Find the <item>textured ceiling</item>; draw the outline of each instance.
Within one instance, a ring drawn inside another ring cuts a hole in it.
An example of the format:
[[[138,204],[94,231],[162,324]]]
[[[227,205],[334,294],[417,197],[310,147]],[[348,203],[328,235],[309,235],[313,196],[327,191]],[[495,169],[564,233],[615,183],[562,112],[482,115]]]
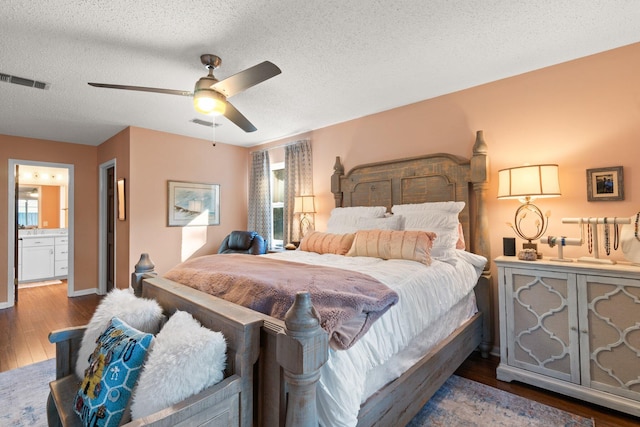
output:
[[[0,73],[42,81],[51,85],[46,91],[0,82],[0,133],[84,144],[97,145],[130,125],[243,146],[249,146],[311,130],[640,41],[640,6],[636,0],[542,0],[520,1],[506,0],[322,1],[282,0],[278,1],[184,0],[175,1],[2,0],[0,15]],[[222,125],[214,129],[190,123],[193,118],[209,119],[195,112],[188,97],[88,87],[87,81],[189,90],[206,72],[198,57],[206,52],[222,57],[222,66],[214,73],[219,80],[268,59],[282,68],[282,74],[228,99],[259,129],[247,134],[224,118],[215,119]]]

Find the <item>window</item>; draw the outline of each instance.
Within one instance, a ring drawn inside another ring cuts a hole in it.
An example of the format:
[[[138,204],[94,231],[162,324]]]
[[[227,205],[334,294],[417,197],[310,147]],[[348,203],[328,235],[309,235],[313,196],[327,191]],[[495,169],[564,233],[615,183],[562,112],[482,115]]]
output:
[[[284,205],[285,193],[284,189],[285,175],[284,163],[275,163],[271,165],[271,189],[272,201],[271,205],[272,213],[272,238],[271,247],[276,248],[283,248],[284,216]]]
[[[39,201],[38,196],[39,192],[37,187],[26,187],[20,186],[18,200],[18,223],[19,227],[37,227],[39,224],[39,213],[38,215]]]

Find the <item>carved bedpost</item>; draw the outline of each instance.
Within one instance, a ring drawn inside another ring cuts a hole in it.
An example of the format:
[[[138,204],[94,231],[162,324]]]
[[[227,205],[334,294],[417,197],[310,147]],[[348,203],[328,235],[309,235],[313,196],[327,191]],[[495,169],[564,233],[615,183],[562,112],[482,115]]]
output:
[[[286,427],[318,427],[318,422],[316,402],[316,391],[317,383],[320,377],[320,368],[326,363],[328,356],[328,335],[320,326],[320,319],[311,302],[310,294],[306,292],[298,292],[292,306],[285,316],[286,331],[277,336],[277,360],[284,370],[285,388],[287,398],[286,417]]]
[[[486,203],[486,199],[489,177],[489,171],[488,148],[483,136],[483,131],[479,130],[476,134],[476,139],[473,148],[473,156],[471,160],[471,179],[475,196],[476,208],[476,223],[474,224],[473,251],[478,254],[483,255],[488,260],[478,285],[484,288],[477,292],[478,305],[485,314],[483,321],[483,337],[480,348],[483,357],[487,357],[492,347],[493,324],[493,312],[491,299],[492,291],[492,282],[490,269],[491,257],[488,217]]]
[[[339,156],[336,156],[336,160],[333,168],[334,172],[331,177],[331,190],[334,195],[335,203],[335,207],[342,207],[343,197],[343,192],[342,192],[340,179],[344,174],[344,167],[341,163]]]
[[[154,268],[155,267],[148,254],[149,253],[142,253],[139,260],[135,266],[135,269],[131,277],[131,287],[133,288],[135,296],[141,296],[142,291],[141,286],[142,281],[146,276],[151,275],[156,275]]]

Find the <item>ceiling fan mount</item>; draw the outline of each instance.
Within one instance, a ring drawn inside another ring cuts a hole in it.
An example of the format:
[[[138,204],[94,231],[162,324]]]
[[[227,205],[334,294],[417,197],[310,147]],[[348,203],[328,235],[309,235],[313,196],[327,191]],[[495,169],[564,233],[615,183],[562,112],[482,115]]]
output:
[[[210,54],[204,54],[200,56],[200,58],[202,63],[205,67],[208,70],[212,70],[217,68],[220,67],[220,66],[222,62],[221,58],[216,55]]]
[[[273,63],[266,61],[244,70],[220,81],[214,77],[213,70],[219,67],[222,62],[221,58],[212,54],[204,54],[199,58],[208,71],[208,75],[201,78],[196,82],[193,92],[149,87],[96,83],[87,83],[92,86],[97,87],[159,93],[194,97],[194,108],[199,112],[209,115],[223,115],[246,132],[252,132],[256,130],[255,126],[226,99],[232,96],[273,77],[281,73],[280,69]]]

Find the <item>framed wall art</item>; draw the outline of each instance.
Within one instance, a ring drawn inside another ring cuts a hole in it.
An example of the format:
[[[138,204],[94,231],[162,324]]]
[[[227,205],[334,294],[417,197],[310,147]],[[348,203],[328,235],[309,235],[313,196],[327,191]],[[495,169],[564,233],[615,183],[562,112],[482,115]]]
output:
[[[219,225],[220,221],[219,210],[219,184],[194,183],[190,182],[168,181],[168,226],[188,226]]]
[[[126,220],[125,187],[125,178],[121,178],[117,180],[117,198],[118,220],[122,221]]]
[[[586,173],[587,183],[587,197],[588,201],[615,201],[624,200],[624,193],[623,170],[622,166],[611,167],[591,169],[587,169]]]

